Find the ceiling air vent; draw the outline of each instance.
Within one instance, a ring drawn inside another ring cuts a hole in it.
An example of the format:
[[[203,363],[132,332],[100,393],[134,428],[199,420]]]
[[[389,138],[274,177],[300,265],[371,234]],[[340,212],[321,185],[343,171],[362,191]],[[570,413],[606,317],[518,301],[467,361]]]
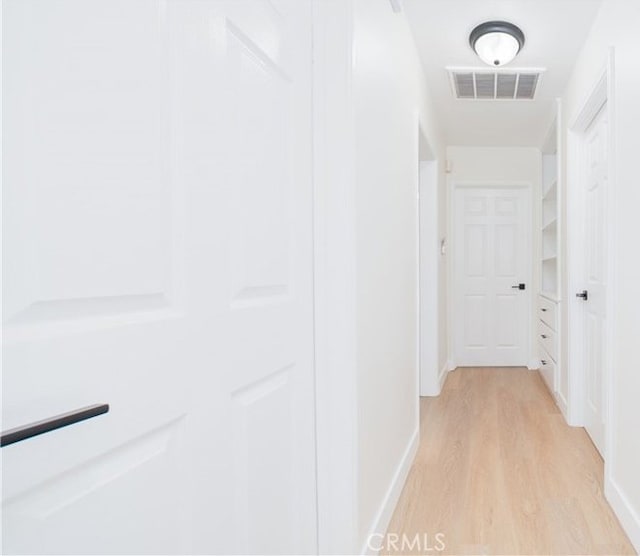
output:
[[[454,95],[457,99],[478,100],[534,100],[544,69],[503,69],[499,70],[468,68],[448,68]]]

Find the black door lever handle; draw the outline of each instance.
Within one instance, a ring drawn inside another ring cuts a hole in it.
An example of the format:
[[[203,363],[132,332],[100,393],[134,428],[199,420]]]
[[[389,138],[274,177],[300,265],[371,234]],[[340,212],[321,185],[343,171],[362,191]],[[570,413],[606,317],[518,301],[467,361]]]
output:
[[[515,285],[511,286],[512,288],[513,289],[524,290],[526,289],[526,285],[523,283],[522,283]]]
[[[588,299],[588,292],[587,290],[583,290],[581,293],[577,293],[576,296],[577,298],[581,298],[585,301],[589,300]]]
[[[42,434],[106,413],[109,411],[109,404],[97,404],[82,408],[66,413],[54,416],[50,418],[12,429],[2,432],[0,442],[2,447]]]

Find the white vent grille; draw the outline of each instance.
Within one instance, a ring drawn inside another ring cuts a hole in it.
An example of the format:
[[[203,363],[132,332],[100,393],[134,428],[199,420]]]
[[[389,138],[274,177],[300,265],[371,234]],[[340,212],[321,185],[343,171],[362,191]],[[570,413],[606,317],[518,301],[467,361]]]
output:
[[[496,70],[469,68],[448,68],[454,96],[458,99],[477,100],[534,100],[541,81],[542,75],[545,70],[539,68]]]

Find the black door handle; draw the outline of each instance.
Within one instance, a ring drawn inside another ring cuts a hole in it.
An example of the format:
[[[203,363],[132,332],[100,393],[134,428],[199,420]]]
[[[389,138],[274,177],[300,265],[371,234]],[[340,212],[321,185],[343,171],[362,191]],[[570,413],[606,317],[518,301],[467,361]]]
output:
[[[589,300],[588,299],[588,292],[587,290],[583,290],[581,293],[577,293],[576,296],[577,298],[581,298],[585,301]]]
[[[526,285],[523,283],[521,283],[516,285],[510,286],[514,289],[524,290],[526,289]]]
[[[109,404],[96,404],[51,417],[47,419],[39,421],[1,432],[0,445],[2,447],[45,433],[97,416],[109,412]]]

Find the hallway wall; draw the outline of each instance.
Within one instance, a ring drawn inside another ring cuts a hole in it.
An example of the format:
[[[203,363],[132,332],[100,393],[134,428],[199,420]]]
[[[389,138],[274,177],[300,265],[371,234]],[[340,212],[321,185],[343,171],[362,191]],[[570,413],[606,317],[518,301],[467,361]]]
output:
[[[541,163],[541,152],[538,148],[518,147],[460,147],[452,146],[447,148],[447,159],[451,166],[448,187],[451,194],[455,183],[476,184],[491,186],[510,185],[526,183],[531,184],[532,198],[532,254],[533,258],[531,292],[539,292],[540,274],[540,209],[538,199],[540,198],[542,174]],[[534,326],[536,297],[532,298],[531,333],[531,358],[535,355],[537,348],[536,326]]]
[[[615,47],[615,89],[614,140],[616,175],[614,189],[616,219],[614,223],[616,268],[615,281],[609,289],[614,296],[615,310],[611,323],[614,327],[613,363],[614,377],[613,395],[614,399],[610,415],[613,440],[606,466],[605,492],[636,548],[640,552],[640,436],[638,432],[638,401],[640,397],[640,373],[638,369],[638,332],[640,328],[640,313],[637,292],[640,276],[637,240],[640,233],[638,221],[638,208],[640,204],[640,188],[638,184],[638,153],[640,149],[638,130],[640,123],[640,77],[638,56],[640,52],[640,34],[637,29],[640,18],[640,2],[626,0],[605,0],[579,58],[563,99],[566,127],[580,110],[586,97],[595,85],[606,63],[609,47]]]
[[[404,13],[394,13],[388,0],[355,0],[353,98],[355,115],[356,175],[357,306],[358,488],[359,538],[365,549],[368,533],[385,531],[417,446],[418,436],[418,307],[417,206],[419,145],[418,119],[436,156],[443,154],[430,106],[422,70]]]

